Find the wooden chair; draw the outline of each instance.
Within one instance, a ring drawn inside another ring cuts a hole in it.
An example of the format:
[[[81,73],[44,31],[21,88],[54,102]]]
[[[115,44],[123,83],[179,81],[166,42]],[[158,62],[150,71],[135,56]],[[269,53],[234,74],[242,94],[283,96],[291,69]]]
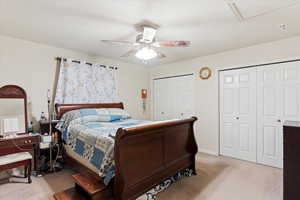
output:
[[[9,155],[0,156],[0,171],[2,171],[18,167],[23,166],[24,166],[24,178],[28,178],[28,183],[31,183],[31,171],[32,155],[28,152],[19,152],[21,153],[7,154]]]

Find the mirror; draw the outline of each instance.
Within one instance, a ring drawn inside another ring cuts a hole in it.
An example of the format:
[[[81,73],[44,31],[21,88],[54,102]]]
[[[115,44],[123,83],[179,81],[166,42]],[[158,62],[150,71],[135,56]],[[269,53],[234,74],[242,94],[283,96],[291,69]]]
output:
[[[22,99],[7,99],[1,98],[0,101],[0,134],[19,133],[24,133],[26,132],[25,127],[25,119],[24,100]]]
[[[27,104],[26,93],[21,87],[13,85],[9,85],[1,88],[0,89],[0,135],[5,136],[12,135],[10,134],[26,133],[27,131],[27,110],[26,106]]]

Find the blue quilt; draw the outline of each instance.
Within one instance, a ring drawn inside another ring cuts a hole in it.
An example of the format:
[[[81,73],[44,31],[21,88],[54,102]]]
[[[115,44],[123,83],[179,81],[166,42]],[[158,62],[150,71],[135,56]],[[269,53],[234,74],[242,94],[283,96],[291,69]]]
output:
[[[63,139],[68,147],[80,156],[97,168],[99,176],[103,178],[105,184],[108,184],[115,174],[114,163],[114,145],[116,133],[119,128],[126,127],[132,127],[152,123],[149,121],[131,119],[129,115],[124,110],[118,109],[82,109],[80,110],[70,111],[63,116],[57,127],[63,134]]]

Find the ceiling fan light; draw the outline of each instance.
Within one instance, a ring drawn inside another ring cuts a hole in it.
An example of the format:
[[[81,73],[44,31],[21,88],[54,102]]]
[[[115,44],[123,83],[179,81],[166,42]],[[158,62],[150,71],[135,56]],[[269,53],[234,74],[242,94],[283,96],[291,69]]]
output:
[[[158,55],[156,51],[150,48],[146,47],[145,47],[141,49],[134,55],[139,59],[144,60],[149,60],[154,58],[158,56],[156,55]]]

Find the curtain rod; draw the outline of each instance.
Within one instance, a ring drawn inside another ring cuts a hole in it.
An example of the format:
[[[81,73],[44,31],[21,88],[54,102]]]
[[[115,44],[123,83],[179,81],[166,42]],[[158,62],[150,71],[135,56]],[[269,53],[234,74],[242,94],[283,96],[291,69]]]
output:
[[[119,68],[111,66],[100,65],[100,67],[106,68],[107,67],[111,69],[117,70]],[[62,59],[63,58],[59,57],[54,58],[58,61],[62,61]],[[76,60],[71,60],[72,62],[80,64],[80,61]],[[85,64],[92,66],[94,64],[86,62]],[[68,59],[64,58],[63,61],[66,61]]]

